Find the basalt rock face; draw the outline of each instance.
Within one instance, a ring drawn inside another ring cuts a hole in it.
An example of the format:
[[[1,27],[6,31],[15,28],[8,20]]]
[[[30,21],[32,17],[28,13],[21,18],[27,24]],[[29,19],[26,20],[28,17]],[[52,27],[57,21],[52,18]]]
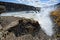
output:
[[[23,11],[40,11],[40,8],[38,7],[34,7],[29,5],[21,4],[17,3],[5,2],[0,1],[0,13],[8,12],[12,12]]]
[[[23,18],[11,17],[0,17],[1,18],[0,21],[0,27],[2,27],[0,30],[1,34],[0,32],[1,35],[2,33],[1,40],[4,39],[8,40],[9,36],[8,36],[9,34],[12,38],[12,36],[17,37],[24,36],[25,35],[30,35],[32,37],[36,35],[36,33],[37,35],[40,29],[40,26],[38,22],[30,19]],[[13,38],[11,39],[14,40]],[[28,37],[29,37],[30,36],[28,36]],[[8,38],[7,39],[7,37],[8,37]]]
[[[19,37],[18,36],[30,33],[31,34],[34,36],[39,30],[40,28],[40,24],[39,26],[38,22],[28,19],[29,20],[25,19],[21,19],[20,21],[19,19],[19,24],[14,27],[12,27],[9,29],[8,30],[9,32],[13,32],[15,35],[15,36]]]
[[[57,39],[59,37],[60,39],[60,8],[58,9],[57,9],[51,13],[51,16],[53,20],[55,27],[56,35]]]

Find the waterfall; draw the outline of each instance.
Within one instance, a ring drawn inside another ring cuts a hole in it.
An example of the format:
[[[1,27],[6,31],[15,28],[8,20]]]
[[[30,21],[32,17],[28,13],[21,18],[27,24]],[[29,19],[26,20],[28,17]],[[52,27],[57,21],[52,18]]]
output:
[[[50,13],[54,10],[55,10],[54,6],[50,7],[43,7],[45,8],[41,7],[41,9],[40,13],[36,14],[36,18],[37,18],[40,25],[42,29],[47,35],[52,36],[54,33],[53,28],[54,26],[50,16]]]
[[[29,11],[27,14],[27,11],[24,11],[20,12],[22,11],[18,12],[12,12],[6,13],[2,13],[0,16],[10,16],[19,17],[23,17],[36,20],[38,21],[40,25],[42,30],[49,36],[52,36],[54,34],[53,27],[54,27],[52,21],[50,17],[50,12],[54,10],[55,10],[54,6],[48,6],[50,7],[45,6],[47,7],[41,7],[41,8],[40,12],[37,12],[37,13],[33,11]]]

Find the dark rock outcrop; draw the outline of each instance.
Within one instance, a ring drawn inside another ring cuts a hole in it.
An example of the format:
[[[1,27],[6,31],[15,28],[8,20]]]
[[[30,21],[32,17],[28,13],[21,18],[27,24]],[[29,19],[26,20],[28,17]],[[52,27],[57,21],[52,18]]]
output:
[[[16,11],[40,11],[40,8],[39,7],[33,7],[33,6],[25,5],[25,4],[19,4],[20,3],[2,2],[2,1],[0,1],[0,14],[1,12],[16,12]],[[4,6],[2,7],[2,6]],[[4,8],[3,7],[4,7]]]
[[[32,36],[34,36],[39,32],[40,28],[40,26],[38,22],[30,19],[23,18],[11,17],[1,17],[1,21],[2,19],[1,24],[1,26],[4,28],[2,30],[6,31],[6,29],[9,33],[10,32],[14,33],[16,37],[27,34],[32,34]]]

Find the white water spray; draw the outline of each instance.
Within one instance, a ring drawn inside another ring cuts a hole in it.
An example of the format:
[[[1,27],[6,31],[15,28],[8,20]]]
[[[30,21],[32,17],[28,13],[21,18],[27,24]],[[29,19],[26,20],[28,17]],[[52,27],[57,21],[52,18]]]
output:
[[[41,12],[38,14],[36,15],[38,16],[36,16],[41,27],[43,31],[45,31],[46,34],[50,36],[52,36],[54,33],[53,28],[54,26],[52,21],[50,17],[50,12],[54,10],[54,7],[49,7],[47,8],[41,8]]]

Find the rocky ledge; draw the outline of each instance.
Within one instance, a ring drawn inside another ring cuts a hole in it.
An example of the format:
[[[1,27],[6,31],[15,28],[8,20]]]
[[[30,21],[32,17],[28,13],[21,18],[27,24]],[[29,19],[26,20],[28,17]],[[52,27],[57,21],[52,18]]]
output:
[[[34,36],[39,32],[40,28],[40,26],[38,22],[34,20],[23,18],[11,17],[2,16],[1,18],[0,16],[0,30],[2,35],[1,38],[2,36],[5,37],[3,36],[8,37],[6,35],[10,33],[12,33],[16,36],[14,37],[18,37],[24,35],[29,34],[33,36]],[[4,36],[4,34],[5,34],[5,35]]]
[[[45,34],[43,30],[40,28],[40,24],[38,23],[39,22],[31,19],[22,18],[16,17],[10,16],[12,17],[8,16],[0,16],[0,40],[59,40],[59,36],[58,38],[54,36],[51,36],[51,37]]]

